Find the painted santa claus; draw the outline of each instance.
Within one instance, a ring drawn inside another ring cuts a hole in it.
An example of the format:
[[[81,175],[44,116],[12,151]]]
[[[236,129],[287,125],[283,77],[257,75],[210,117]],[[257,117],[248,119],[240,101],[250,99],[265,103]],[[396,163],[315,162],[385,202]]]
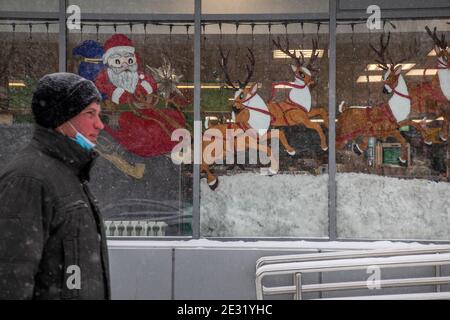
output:
[[[105,42],[103,47],[105,52],[102,58],[103,62],[106,67],[98,74],[95,83],[100,92],[110,100],[116,104],[126,104],[135,101],[139,98],[143,98],[157,91],[157,86],[155,81],[151,76],[140,71],[139,66],[139,60],[131,40],[126,36],[122,34],[114,34]]]

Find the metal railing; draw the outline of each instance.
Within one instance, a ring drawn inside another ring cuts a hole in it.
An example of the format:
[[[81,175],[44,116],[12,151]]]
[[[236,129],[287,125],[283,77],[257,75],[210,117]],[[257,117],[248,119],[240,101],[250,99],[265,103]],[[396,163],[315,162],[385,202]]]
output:
[[[399,295],[373,295],[338,298],[342,299],[450,299],[450,292],[441,292],[441,285],[450,283],[450,276],[441,276],[440,266],[445,265],[450,265],[450,246],[429,246],[431,247],[404,249],[370,250],[331,252],[314,254],[308,254],[273,256],[259,258],[256,264],[256,295],[258,300],[263,300],[265,295],[293,294],[294,299],[302,299],[304,293],[353,290],[360,289],[369,289],[367,280],[350,281],[312,284],[303,284],[302,275],[313,273],[321,274],[333,271],[343,272],[366,269],[370,267],[385,268],[395,268],[422,267],[431,266],[435,268],[435,277],[418,277],[394,279],[378,279],[377,286],[382,288],[429,286],[436,286],[436,292],[422,293],[411,293]],[[263,282],[265,278],[284,275],[291,275],[294,284],[286,286],[264,286]]]

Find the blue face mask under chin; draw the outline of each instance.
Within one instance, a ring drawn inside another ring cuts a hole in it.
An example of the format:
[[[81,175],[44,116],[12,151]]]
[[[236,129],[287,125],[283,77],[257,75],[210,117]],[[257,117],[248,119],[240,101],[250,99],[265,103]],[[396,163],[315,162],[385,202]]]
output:
[[[93,143],[83,135],[75,129],[73,125],[69,122],[69,123],[75,131],[77,131],[75,138],[70,138],[73,140],[77,143],[83,148],[87,150],[90,150],[94,148],[95,146],[95,144]]]
[[[85,136],[78,132],[73,140],[79,144],[82,148],[89,150],[93,149],[95,146],[95,144],[93,143],[85,137]]]

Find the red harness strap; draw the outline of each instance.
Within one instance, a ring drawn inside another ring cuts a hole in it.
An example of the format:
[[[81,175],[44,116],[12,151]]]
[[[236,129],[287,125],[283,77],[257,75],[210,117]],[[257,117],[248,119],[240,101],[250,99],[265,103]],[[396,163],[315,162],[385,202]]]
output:
[[[393,88],[393,92],[398,95],[404,98],[406,98],[410,100],[411,100],[411,97],[408,95],[403,94],[394,89]]]
[[[438,69],[448,69],[448,65],[447,65],[443,63],[439,60],[438,59],[437,68]]]

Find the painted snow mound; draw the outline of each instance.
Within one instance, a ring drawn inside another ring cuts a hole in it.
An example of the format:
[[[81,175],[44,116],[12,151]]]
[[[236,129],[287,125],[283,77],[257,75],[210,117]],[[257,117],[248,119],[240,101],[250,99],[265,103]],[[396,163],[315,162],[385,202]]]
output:
[[[211,191],[204,180],[201,186],[201,231],[203,236],[236,237],[326,237],[328,233],[328,175],[288,174],[269,177],[253,173],[244,173],[231,176],[219,176],[220,184],[216,191]],[[409,239],[446,240],[450,239],[450,183],[415,179],[402,179],[357,173],[341,173],[336,175],[337,185],[337,225],[339,238],[377,239]]]
[[[339,237],[345,238],[400,239],[413,239],[450,240],[450,183],[444,182],[437,182],[421,179],[401,179],[374,175],[351,173],[341,173],[336,176],[338,192],[337,206],[338,231]]]
[[[327,193],[328,175],[317,176],[309,175],[285,175],[265,176],[255,173],[244,173],[231,176],[219,176],[219,186],[215,191],[211,191],[204,180],[201,185],[201,236],[229,236],[252,237],[259,236],[282,237],[326,237],[328,233],[328,204]]]

